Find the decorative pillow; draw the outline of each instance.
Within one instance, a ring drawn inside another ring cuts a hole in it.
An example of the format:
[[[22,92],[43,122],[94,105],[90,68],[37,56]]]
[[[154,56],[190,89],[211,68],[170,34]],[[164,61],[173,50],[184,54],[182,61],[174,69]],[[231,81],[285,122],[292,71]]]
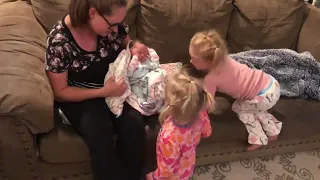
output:
[[[182,63],[178,62],[177,63],[173,63],[161,64],[160,66],[163,71],[163,72],[165,76],[174,74],[174,73],[178,72],[178,70],[182,68]]]

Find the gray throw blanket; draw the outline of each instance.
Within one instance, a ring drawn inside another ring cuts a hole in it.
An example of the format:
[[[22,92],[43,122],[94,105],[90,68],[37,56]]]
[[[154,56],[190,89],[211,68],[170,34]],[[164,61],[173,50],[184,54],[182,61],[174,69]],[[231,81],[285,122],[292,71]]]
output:
[[[320,63],[316,61],[312,55],[308,52],[298,53],[292,50],[286,49],[266,49],[264,50],[252,50],[238,53],[234,54],[230,54],[230,57],[241,63],[245,64],[252,68],[261,69],[265,72],[271,75],[279,81],[281,88],[281,96],[320,100]]]

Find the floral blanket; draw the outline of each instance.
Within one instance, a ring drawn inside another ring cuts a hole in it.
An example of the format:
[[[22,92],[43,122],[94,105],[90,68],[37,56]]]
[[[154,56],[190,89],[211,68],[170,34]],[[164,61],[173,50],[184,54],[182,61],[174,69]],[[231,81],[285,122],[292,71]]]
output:
[[[164,101],[164,97],[165,75],[173,73],[183,65],[180,63],[159,64],[159,57],[153,49],[149,48],[149,58],[146,63],[142,64],[139,61],[138,63],[135,55],[131,59],[131,54],[127,46],[127,49],[122,51],[117,58],[114,63],[110,64],[108,73],[106,74],[105,81],[112,76],[115,76],[116,82],[123,77],[129,88],[127,90],[122,96],[118,97],[106,97],[105,99],[106,103],[112,112],[118,117],[122,114],[123,106],[124,102],[126,102],[142,114],[148,116],[159,112],[162,108]]]

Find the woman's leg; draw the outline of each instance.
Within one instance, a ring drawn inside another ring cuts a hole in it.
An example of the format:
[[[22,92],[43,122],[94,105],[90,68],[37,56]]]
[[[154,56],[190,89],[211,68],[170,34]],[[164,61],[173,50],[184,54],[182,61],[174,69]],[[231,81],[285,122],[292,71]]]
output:
[[[60,103],[60,107],[63,112],[71,123],[74,128],[83,138],[89,149],[92,161],[92,170],[96,180],[107,180],[119,179],[115,177],[116,173],[115,174],[116,166],[117,162],[115,149],[114,144],[114,136],[112,120],[112,115],[103,99],[96,99],[92,100],[89,100],[77,103]]]
[[[156,144],[158,133],[161,127],[161,126],[158,119],[159,119],[159,114],[155,114],[157,115],[147,116],[145,116],[144,119],[148,127],[147,129],[146,127],[147,138],[146,157],[144,173],[146,174],[153,171],[157,168],[156,149]]]
[[[115,120],[114,125],[115,123],[116,132],[118,133],[117,146],[117,150],[119,159],[123,165],[124,169],[123,170],[124,180],[138,180],[142,177],[142,172],[145,160],[146,150],[146,138],[145,125],[143,115],[139,112],[126,103],[125,102],[122,114],[119,118]]]

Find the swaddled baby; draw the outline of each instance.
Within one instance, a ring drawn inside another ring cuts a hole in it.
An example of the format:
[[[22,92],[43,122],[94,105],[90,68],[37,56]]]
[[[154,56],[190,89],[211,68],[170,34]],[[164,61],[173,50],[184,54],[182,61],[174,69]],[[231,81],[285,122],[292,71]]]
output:
[[[147,47],[142,43],[138,41],[131,41],[124,50],[120,53],[115,61],[109,65],[109,69],[106,75],[105,80],[106,82],[111,76],[115,76],[116,81],[123,79],[128,85],[128,89],[122,96],[118,97],[106,97],[106,102],[111,111],[118,117],[122,114],[123,104],[125,101],[134,108],[144,115],[149,116],[155,113],[160,109],[163,104],[164,98],[164,84],[165,80],[164,75],[159,63],[159,57],[156,52],[152,49]]]
[[[129,97],[127,102],[139,111],[146,115],[150,115],[156,112],[160,108],[163,103],[164,97],[164,75],[162,69],[160,68],[159,57],[154,49],[149,48],[141,42],[137,41],[132,41],[129,43],[129,47],[131,54],[131,60],[128,66],[128,70],[127,74],[129,82],[133,96]]]

